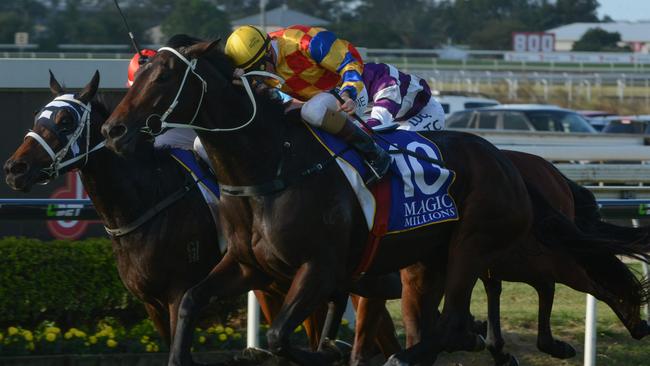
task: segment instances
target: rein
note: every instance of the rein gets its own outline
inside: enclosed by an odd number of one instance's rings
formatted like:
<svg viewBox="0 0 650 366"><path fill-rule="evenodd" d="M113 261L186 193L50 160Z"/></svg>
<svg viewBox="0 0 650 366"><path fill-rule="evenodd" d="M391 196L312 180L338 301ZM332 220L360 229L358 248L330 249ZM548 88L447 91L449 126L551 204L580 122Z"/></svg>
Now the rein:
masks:
<svg viewBox="0 0 650 366"><path fill-rule="evenodd" d="M143 214L129 224L112 229L106 226L104 226L106 232L114 239L124 236L134 231L150 220L170 206L181 199L198 184L202 180L193 180L192 180L149 209Z"/></svg>
<svg viewBox="0 0 650 366"><path fill-rule="evenodd" d="M167 51L172 53L187 65L184 76L174 99L169 107L161 116L154 114L147 117L145 125L140 131L152 135L160 134L166 128L183 128L211 132L232 132L240 130L246 127L254 121L257 111L257 104L254 97L250 83L247 78L249 76L261 76L274 79L278 81L283 85L284 79L272 73L261 71L253 71L243 74L240 78L253 107L253 111L250 119L237 127L227 128L206 128L199 126L193 124L201 108L203 99L207 91L207 81L196 72L197 58L189 60L176 49L169 47L162 47L157 52ZM202 85L201 90L201 96L194 115L188 124L167 122L167 119L174 110L178 104L181 93L187 81L187 78L190 72L200 80ZM159 117L160 123L160 129L156 132L149 126L149 122L152 117Z"/></svg>

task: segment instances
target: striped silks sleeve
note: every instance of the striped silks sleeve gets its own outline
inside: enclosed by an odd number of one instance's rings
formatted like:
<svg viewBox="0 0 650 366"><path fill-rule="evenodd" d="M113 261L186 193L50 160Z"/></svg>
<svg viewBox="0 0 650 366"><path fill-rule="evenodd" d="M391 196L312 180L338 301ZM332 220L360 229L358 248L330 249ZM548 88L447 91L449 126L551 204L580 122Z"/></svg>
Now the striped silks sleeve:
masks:
<svg viewBox="0 0 650 366"><path fill-rule="evenodd" d="M365 87L361 76L363 71L363 62L357 50L348 42L338 38L331 31L323 30L315 35L311 40L309 46L309 52L313 60L322 67L332 72L339 74L341 78L341 92L348 91L352 99L356 99L357 94Z"/></svg>

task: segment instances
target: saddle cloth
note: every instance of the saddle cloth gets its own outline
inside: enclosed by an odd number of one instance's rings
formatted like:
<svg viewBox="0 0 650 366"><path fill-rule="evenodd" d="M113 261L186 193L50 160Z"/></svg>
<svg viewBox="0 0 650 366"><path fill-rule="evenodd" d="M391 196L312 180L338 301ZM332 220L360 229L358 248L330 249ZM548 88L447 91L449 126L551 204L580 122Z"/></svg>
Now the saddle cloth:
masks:
<svg viewBox="0 0 650 366"><path fill-rule="evenodd" d="M176 148L170 148L170 155L185 169L191 174L194 180L198 182L199 189L205 201L209 208L216 225L219 225L218 203L220 196L220 191L217 183L216 178L210 170L204 168L199 162L197 157L192 151ZM226 251L225 250L226 245L220 236L219 241L219 245L222 252Z"/></svg>
<svg viewBox="0 0 650 366"><path fill-rule="evenodd" d="M432 163L400 152L395 146L435 159L442 160L441 152L435 143L414 132L397 130L380 134L389 144L381 139L375 139L381 147L390 152L393 159L388 175L370 189L364 183L364 178L370 177L372 173L357 152L349 148L346 143L330 134L306 125L313 135L327 150L332 156L337 155L336 161L357 196L370 231L384 235L416 229L425 226L459 219L458 211L449 190L455 178L455 173ZM379 232L375 229L377 224L386 225Z"/></svg>

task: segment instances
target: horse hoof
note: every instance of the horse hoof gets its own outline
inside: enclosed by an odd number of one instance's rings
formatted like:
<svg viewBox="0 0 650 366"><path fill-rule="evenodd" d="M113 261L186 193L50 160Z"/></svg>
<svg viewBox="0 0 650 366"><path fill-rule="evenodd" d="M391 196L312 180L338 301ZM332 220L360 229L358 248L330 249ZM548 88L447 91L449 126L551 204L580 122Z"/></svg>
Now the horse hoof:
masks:
<svg viewBox="0 0 650 366"><path fill-rule="evenodd" d="M471 350L472 352L476 352L483 351L486 347L486 343L485 339L482 335L478 334L475 337L475 341L474 346Z"/></svg>
<svg viewBox="0 0 650 366"><path fill-rule="evenodd" d="M241 351L239 355L235 356L235 360L241 362L250 362L256 364L261 363L267 360L272 357L274 357L273 353L267 350L255 347L250 347Z"/></svg>
<svg viewBox="0 0 650 366"><path fill-rule="evenodd" d="M574 357L576 354L576 350L569 344L565 342L557 340L554 340L551 346L552 347L540 346L537 347L543 352L546 353L555 358L562 359L566 359Z"/></svg>
<svg viewBox="0 0 650 366"><path fill-rule="evenodd" d="M497 365L498 366L519 366L519 363L516 357L512 355L506 353L507 361L504 362Z"/></svg>
<svg viewBox="0 0 650 366"><path fill-rule="evenodd" d="M409 366L410 364L397 358L396 355L393 355L388 358L388 359L384 364L383 366Z"/></svg>

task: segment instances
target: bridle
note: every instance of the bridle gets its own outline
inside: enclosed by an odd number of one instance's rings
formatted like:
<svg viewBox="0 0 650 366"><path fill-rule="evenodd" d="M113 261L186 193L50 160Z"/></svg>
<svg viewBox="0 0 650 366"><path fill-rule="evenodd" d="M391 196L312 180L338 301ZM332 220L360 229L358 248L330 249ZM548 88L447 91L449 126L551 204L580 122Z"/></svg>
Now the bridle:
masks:
<svg viewBox="0 0 650 366"><path fill-rule="evenodd" d="M100 149L106 144L104 140L90 150L90 119L92 107L91 102L85 103L75 98L73 94L65 94L56 98L45 106L40 114L43 118L38 118L35 125L41 125L56 135L63 146L58 152L54 151L44 138L31 129L26 135L25 139L30 137L39 143L50 157L52 161L51 165L41 170L47 175L47 180L45 184L60 175L61 170L85 158L84 165L87 163L89 154ZM74 132L66 136L61 136L56 125L49 116L43 116L48 107L67 108L73 110L77 117L78 124ZM86 153L79 154L79 148L77 141L83 132L86 127ZM73 157L64 161L68 151L72 152ZM80 115L79 108L83 111Z"/></svg>
<svg viewBox="0 0 650 366"><path fill-rule="evenodd" d="M246 127L253 122L256 116L257 106L250 84L247 78L249 76L261 76L278 80L281 86L285 81L280 76L264 71L251 71L242 75L241 78L243 86L250 100L253 107L252 115L249 120L236 127L228 128L214 128L212 129L194 125L194 123L202 105L203 98L207 91L207 83L203 77L197 73L196 68L198 59L196 58L189 60L176 49L169 47L161 47L158 52L166 51L170 52L180 59L187 67L180 85L175 97L169 107L162 115L152 114L146 118L145 125L140 131L154 136L159 134L166 128L185 128L211 132L232 132L240 130ZM167 119L178 105L180 96L190 73L196 76L201 83L201 95L193 116L189 123L176 123L168 122ZM159 117L160 123L159 131L155 131L149 126L149 122L152 117Z"/></svg>

